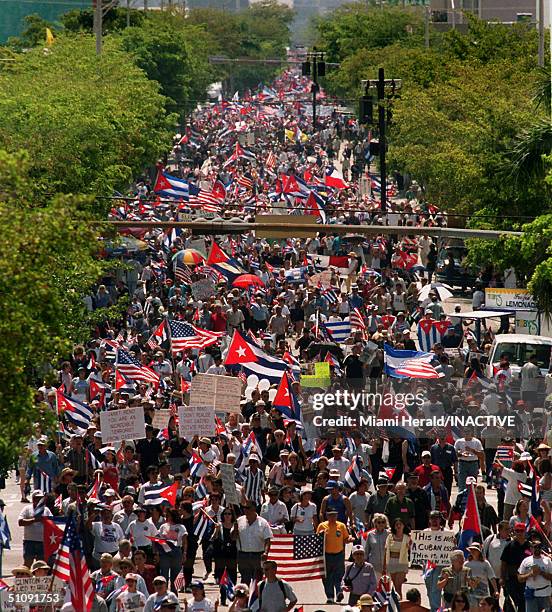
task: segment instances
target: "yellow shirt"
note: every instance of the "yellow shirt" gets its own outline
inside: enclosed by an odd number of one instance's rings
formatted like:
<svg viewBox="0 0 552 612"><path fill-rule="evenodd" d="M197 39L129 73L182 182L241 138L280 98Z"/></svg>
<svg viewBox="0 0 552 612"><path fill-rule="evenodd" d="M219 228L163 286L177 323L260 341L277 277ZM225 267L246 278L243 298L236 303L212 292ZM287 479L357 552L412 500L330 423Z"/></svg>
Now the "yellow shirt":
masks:
<svg viewBox="0 0 552 612"><path fill-rule="evenodd" d="M349 537L346 525L341 522L337 521L332 526L327 520L318 525L317 529L317 533L325 533L325 552L333 554L339 553L344 551L346 542Z"/></svg>

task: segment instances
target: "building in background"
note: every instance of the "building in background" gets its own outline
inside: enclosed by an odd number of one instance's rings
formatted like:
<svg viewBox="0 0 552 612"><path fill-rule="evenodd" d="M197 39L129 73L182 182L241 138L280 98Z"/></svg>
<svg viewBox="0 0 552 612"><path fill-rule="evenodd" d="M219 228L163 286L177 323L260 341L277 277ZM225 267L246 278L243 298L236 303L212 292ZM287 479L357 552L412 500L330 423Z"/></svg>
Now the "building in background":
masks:
<svg viewBox="0 0 552 612"><path fill-rule="evenodd" d="M431 18L434 25L439 29L439 24L444 29L453 26L459 26L466 23L463 13L468 12L484 20L505 23L527 22L536 23L537 19L536 8L538 0L431 0ZM547 28L550 22L547 18L548 11L545 6L545 23ZM548 1L543 4L548 5Z"/></svg>
<svg viewBox="0 0 552 612"><path fill-rule="evenodd" d="M0 44L5 43L10 36L19 36L25 28L25 24L24 20L26 16L36 14L48 21L54 22L58 21L61 15L72 10L78 9L91 8L91 0L0 0Z"/></svg>

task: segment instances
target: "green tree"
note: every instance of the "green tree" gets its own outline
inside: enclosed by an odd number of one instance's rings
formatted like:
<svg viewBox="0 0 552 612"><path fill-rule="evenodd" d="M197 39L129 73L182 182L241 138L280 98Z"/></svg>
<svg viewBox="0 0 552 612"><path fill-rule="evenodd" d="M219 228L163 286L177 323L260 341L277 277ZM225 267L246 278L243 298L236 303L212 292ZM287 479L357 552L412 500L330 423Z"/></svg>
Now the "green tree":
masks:
<svg viewBox="0 0 552 612"><path fill-rule="evenodd" d="M522 192L505 179L504 170L510 150L520 126L530 122L533 112L530 106L530 93L527 87L528 75L520 66L504 61L486 65L476 64L461 65L446 82L439 82L426 89L406 89L394 104L393 125L390 138L390 159L395 168L407 171L424 185L430 200L447 210L471 214L485 206L499 215L506 210L511 214L530 214L537 194L528 189ZM489 83L493 84L491 97L489 93Z"/></svg>
<svg viewBox="0 0 552 612"><path fill-rule="evenodd" d="M328 53L328 60L334 62L340 62L362 49L367 50L384 48L402 41L407 46L411 46L413 37L416 45L423 44L423 13L415 9L405 9L394 7L388 7L381 9L359 2L344 5L318 20L317 27L319 35L318 45Z"/></svg>
<svg viewBox="0 0 552 612"><path fill-rule="evenodd" d="M115 7L105 13L102 22L104 35L123 31L127 26L127 15L129 16L130 22L130 26L135 27L141 25L146 17L146 13L143 11L132 9L127 12L127 8ZM90 9L88 10L73 10L68 12L61 16L61 23L67 32L78 33L93 33L94 11Z"/></svg>
<svg viewBox="0 0 552 612"><path fill-rule="evenodd" d="M202 27L194 26L181 13L165 11L161 12L150 12L141 25L124 30L122 37L122 47L134 56L137 65L147 74L149 79L159 82L162 94L174 101L173 109L180 110L184 109L191 110L204 99L207 86L214 78L214 72L209 65L208 60L210 45L210 38Z"/></svg>
<svg viewBox="0 0 552 612"><path fill-rule="evenodd" d="M17 56L16 61L0 73L0 146L9 151L26 150L30 151L32 184L35 195L52 192L111 194L114 188L125 189L129 181L166 151L171 141L175 118L164 114L165 99L158 93L158 85L148 79L116 41L108 38L105 43L105 52L99 59L95 54L93 37L82 34L77 38L61 38L46 52L39 48Z"/></svg>
<svg viewBox="0 0 552 612"><path fill-rule="evenodd" d="M36 208L32 196L34 179L28 174L32 171L31 154L0 151L0 222L3 230L0 236L0 308L2 313L0 329L3 339L0 345L0 416L3 425L0 434L0 472L13 464L30 432L32 423L41 418L40 409L34 401L37 377L71 348L71 342L83 340L83 330L87 329L87 316L81 297L100 276L105 266L97 257L99 242L98 228L87 213L81 211L83 202L72 196L58 196L43 202L42 207Z"/></svg>
<svg viewBox="0 0 552 612"><path fill-rule="evenodd" d="M293 10L272 0L263 0L244 11L230 13L215 9L194 9L190 11L188 18L191 23L202 26L211 39L210 51L211 55L221 55L231 58L241 58L257 60L270 59L286 59L286 49L290 44L290 25L293 19ZM281 66L259 63L252 64L241 63L221 64L219 75L226 80L227 88L231 94L236 90L242 90L256 86L260 82L269 81L281 70Z"/></svg>
<svg viewBox="0 0 552 612"><path fill-rule="evenodd" d="M44 47L46 42L46 28L50 28L52 32L56 32L56 25L46 20L38 14L31 14L24 17L25 28L19 37L11 37L8 41L8 46L19 51L39 46Z"/></svg>

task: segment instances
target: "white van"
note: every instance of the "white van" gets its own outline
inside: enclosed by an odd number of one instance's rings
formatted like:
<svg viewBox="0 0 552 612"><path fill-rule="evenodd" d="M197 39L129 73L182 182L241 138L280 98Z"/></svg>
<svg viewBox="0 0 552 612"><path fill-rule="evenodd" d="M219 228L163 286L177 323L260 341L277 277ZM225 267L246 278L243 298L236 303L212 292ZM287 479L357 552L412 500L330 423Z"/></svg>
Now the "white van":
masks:
<svg viewBox="0 0 552 612"><path fill-rule="evenodd" d="M509 359L512 376L512 384L513 390L520 386L518 376L522 366L529 361L529 359L533 354L537 355L537 363L543 376L549 371L552 346L552 337L523 334L505 334L495 336L489 356L486 373L489 378L494 377L494 367L499 366L501 355L506 355Z"/></svg>

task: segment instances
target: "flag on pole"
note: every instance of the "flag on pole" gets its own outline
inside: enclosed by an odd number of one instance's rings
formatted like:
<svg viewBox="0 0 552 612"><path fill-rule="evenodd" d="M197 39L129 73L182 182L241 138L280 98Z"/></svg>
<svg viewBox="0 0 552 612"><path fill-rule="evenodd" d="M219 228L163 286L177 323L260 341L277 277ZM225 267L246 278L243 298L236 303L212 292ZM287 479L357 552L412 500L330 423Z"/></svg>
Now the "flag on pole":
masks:
<svg viewBox="0 0 552 612"><path fill-rule="evenodd" d="M478 508L475 495L475 478L468 478L466 481L468 492L466 507L458 542L458 547L467 557L467 548L477 537L481 540L482 531Z"/></svg>
<svg viewBox="0 0 552 612"><path fill-rule="evenodd" d="M169 323L171 342L171 349L173 354L189 349L198 349L207 347L217 343L225 333L223 332L214 332L198 328L186 322L182 321L171 320Z"/></svg>
<svg viewBox="0 0 552 612"><path fill-rule="evenodd" d="M52 571L53 576L68 584L71 595L71 602L74 608L80 612L90 612L94 598L94 590L84 553L82 542L77 531L76 521L73 515L66 526L61 544Z"/></svg>
<svg viewBox="0 0 552 612"><path fill-rule="evenodd" d="M119 348L117 351L116 364L117 370L130 379L151 383L158 386L160 379L159 375L155 371L148 367L141 364L140 362L124 349Z"/></svg>
<svg viewBox="0 0 552 612"><path fill-rule="evenodd" d="M240 365L247 374L255 374L261 379L266 378L272 383L279 383L283 375L288 369L288 365L285 361L269 355L262 350L257 344L237 330L235 330L224 361L224 365Z"/></svg>
<svg viewBox="0 0 552 612"><path fill-rule="evenodd" d="M324 534L302 535L288 534L290 535L273 535L267 560L278 562L278 577L282 578L289 582L320 579L325 576L324 565Z"/></svg>
<svg viewBox="0 0 552 612"><path fill-rule="evenodd" d="M162 483L157 484L144 490L144 505L157 505L161 504L165 501L167 501L174 507L179 487L178 481L170 485L166 485Z"/></svg>

